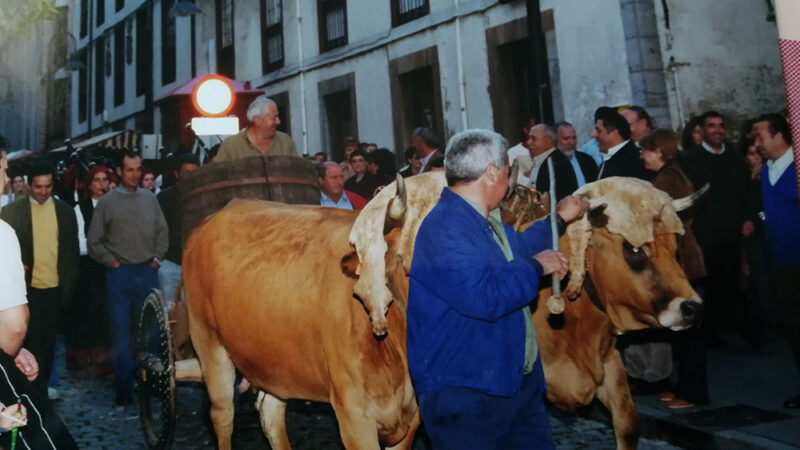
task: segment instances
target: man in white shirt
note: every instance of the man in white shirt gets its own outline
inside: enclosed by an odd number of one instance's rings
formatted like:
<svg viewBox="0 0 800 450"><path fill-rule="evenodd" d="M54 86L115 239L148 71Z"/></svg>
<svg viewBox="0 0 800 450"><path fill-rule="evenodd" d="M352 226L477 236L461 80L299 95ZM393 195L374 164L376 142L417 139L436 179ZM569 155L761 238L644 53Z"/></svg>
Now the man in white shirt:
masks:
<svg viewBox="0 0 800 450"><path fill-rule="evenodd" d="M767 239L773 258L774 278L779 302L782 309L785 335L791 346L798 372L800 372L800 206L798 202L798 186L793 159L792 134L788 123L783 116L776 114L768 114L760 117L753 127L756 134L756 145L761 148L764 156L768 161L762 171L761 180ZM785 408L800 409L800 390L795 396L786 400L783 404Z"/></svg>
<svg viewBox="0 0 800 450"><path fill-rule="evenodd" d="M549 125L543 124L537 124L530 128L526 142L526 146L528 150L528 158L520 157L509 161L512 165L516 160L519 165L519 173L515 183L526 186L536 186L536 179L541 166L547 158L555 149L557 136L554 128Z"/></svg>

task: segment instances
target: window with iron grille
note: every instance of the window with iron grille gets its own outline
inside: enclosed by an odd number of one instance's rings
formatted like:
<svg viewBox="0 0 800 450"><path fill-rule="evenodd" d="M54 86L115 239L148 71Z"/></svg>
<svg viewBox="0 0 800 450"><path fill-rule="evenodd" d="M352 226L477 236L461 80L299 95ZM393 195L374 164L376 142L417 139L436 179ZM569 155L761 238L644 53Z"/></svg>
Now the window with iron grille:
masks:
<svg viewBox="0 0 800 450"><path fill-rule="evenodd" d="M261 0L262 44L262 67L263 73L268 73L278 69L284 65L283 32L282 0Z"/></svg>
<svg viewBox="0 0 800 450"><path fill-rule="evenodd" d="M96 24L98 27L103 24L105 17L105 0L97 0L96 11Z"/></svg>
<svg viewBox="0 0 800 450"><path fill-rule="evenodd" d="M346 0L318 0L318 17L320 48L320 52L323 52L346 45L348 40L347 25L347 15Z"/></svg>
<svg viewBox="0 0 800 450"><path fill-rule="evenodd" d="M100 36L94 41L95 59L94 71L95 91L95 114L100 114L103 112L105 105L105 49L105 36Z"/></svg>
<svg viewBox="0 0 800 450"><path fill-rule="evenodd" d="M124 103L125 97L125 38L124 25L120 23L114 30L114 105L118 106Z"/></svg>
<svg viewBox="0 0 800 450"><path fill-rule="evenodd" d="M89 0L81 0L80 5L80 34L79 34L81 38L87 36L88 32L88 24L89 20L90 20L88 16L89 12L88 10L89 6Z"/></svg>
<svg viewBox="0 0 800 450"><path fill-rule="evenodd" d="M162 50L161 54L162 84L163 86L176 80L176 41L175 18L168 15L169 11L174 4L174 0L162 0L161 5L161 30Z"/></svg>
<svg viewBox="0 0 800 450"><path fill-rule="evenodd" d="M233 0L222 0L221 10L221 25L220 46L223 48L231 47L234 43L234 33Z"/></svg>
<svg viewBox="0 0 800 450"><path fill-rule="evenodd" d="M216 16L217 67L216 72L230 78L235 79L235 51L234 42L235 38L234 29L234 0L216 0L215 4Z"/></svg>
<svg viewBox="0 0 800 450"><path fill-rule="evenodd" d="M392 14L392 20L393 26L398 26L429 14L429 0L391 0Z"/></svg>

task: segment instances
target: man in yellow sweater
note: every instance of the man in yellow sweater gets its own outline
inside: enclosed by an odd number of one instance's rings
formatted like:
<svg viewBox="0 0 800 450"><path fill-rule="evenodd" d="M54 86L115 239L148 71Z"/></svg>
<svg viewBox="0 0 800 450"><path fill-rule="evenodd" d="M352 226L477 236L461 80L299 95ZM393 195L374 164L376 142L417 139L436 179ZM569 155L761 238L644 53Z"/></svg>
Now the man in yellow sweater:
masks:
<svg viewBox="0 0 800 450"><path fill-rule="evenodd" d="M14 229L20 244L22 263L25 269L26 286L30 312L30 320L24 346L29 349L39 363L39 376L35 381L45 393L52 368L57 330L58 312L70 299L78 275L79 253L76 215L72 208L52 196L55 174L52 166L37 162L29 173L31 196L20 199L4 207L0 216Z"/></svg>

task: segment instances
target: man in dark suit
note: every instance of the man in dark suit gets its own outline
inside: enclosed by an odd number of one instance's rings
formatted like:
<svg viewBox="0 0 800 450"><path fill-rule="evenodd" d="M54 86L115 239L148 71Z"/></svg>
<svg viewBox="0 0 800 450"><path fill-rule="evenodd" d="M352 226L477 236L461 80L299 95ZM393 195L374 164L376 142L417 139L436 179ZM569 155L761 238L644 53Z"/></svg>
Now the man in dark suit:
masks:
<svg viewBox="0 0 800 450"><path fill-rule="evenodd" d="M412 135L412 144L416 150L421 166L419 173L424 173L430 171L433 160L437 157L445 155L439 149L440 144L438 138L430 128L420 127L413 130Z"/></svg>
<svg viewBox="0 0 800 450"><path fill-rule="evenodd" d="M597 179L598 168L592 157L587 154L576 151L577 143L576 132L574 126L568 122L561 122L556 125L557 141L557 151L551 153L548 158L553 160L556 183L556 200L558 201L571 194L580 187ZM550 188L550 178L547 163L541 165L538 173L536 187L539 192L548 192Z"/></svg>
<svg viewBox="0 0 800 450"><path fill-rule="evenodd" d="M596 115L595 131L592 136L596 139L604 159L599 172L598 179L602 179L615 176L622 176L639 178L648 181L652 179L653 173L645 169L640 157L640 150L631 139L630 126L623 116L611 108L602 108Z"/></svg>

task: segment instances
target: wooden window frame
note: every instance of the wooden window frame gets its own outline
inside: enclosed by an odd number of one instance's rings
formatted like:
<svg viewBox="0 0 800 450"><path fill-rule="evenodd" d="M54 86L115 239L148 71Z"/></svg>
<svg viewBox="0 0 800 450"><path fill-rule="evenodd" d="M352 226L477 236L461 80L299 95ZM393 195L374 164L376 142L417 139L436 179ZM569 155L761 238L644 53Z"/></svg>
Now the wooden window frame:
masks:
<svg viewBox="0 0 800 450"><path fill-rule="evenodd" d="M349 36L348 30L347 11L347 0L317 0L319 44L320 49L320 53L322 53L347 45ZM343 22L344 32L342 36L333 40L328 40L327 35L328 35L327 20L328 14L341 8L343 11Z"/></svg>
<svg viewBox="0 0 800 450"><path fill-rule="evenodd" d="M430 4L429 0L390 0L392 17L392 26L396 27L412 21L429 14L430 12ZM415 8L404 13L400 13L400 2L414 1L421 2L421 4Z"/></svg>
<svg viewBox="0 0 800 450"><path fill-rule="evenodd" d="M260 0L261 12L261 21L262 67L262 71L264 74L272 72L279 69L285 65L285 53L283 31L283 0L276 0L279 4L279 8L281 16L279 22L269 25L267 19L267 2L270 0ZM273 61L269 61L269 41L277 37L280 38L281 53L280 58Z"/></svg>

